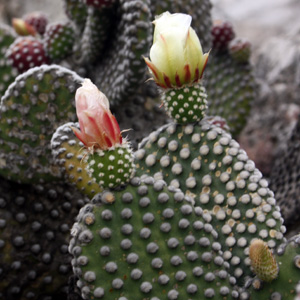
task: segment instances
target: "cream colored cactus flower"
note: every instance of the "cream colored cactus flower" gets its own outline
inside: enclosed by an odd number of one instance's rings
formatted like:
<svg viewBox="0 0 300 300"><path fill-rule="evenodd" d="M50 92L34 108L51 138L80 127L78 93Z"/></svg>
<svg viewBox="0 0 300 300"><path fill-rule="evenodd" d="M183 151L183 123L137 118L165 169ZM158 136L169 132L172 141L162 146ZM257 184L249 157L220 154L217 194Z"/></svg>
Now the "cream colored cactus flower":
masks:
<svg viewBox="0 0 300 300"><path fill-rule="evenodd" d="M150 60L145 58L146 63L157 84L162 87L165 88L179 87L199 81L201 78L208 59L208 53L204 54L199 40L195 32L190 26L192 19L190 15L178 13L172 14L166 12L156 18L154 22L155 27L153 39L153 44L150 50Z"/></svg>

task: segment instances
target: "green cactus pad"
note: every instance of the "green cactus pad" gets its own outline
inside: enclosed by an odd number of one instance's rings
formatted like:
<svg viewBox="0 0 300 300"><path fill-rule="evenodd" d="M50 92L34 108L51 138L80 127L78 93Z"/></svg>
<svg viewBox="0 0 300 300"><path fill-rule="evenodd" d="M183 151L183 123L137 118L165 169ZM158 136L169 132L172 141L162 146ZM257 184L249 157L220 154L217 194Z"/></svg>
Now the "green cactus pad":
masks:
<svg viewBox="0 0 300 300"><path fill-rule="evenodd" d="M62 184L50 185L51 184L34 186L28 185L22 185L0 178L0 298L5 300L18 299L26 300L33 299L39 299L58 300L67 298L68 284L68 277L72 275L71 258L68 252L68 241L70 229L79 210L88 201L74 189Z"/></svg>
<svg viewBox="0 0 300 300"><path fill-rule="evenodd" d="M79 124L70 122L65 124L58 127L53 136L51 142L52 152L55 162L55 164L61 168L60 172L65 174L65 179L71 183L75 184L79 191L87 195L90 199L96 194L102 192L102 188L90 177L84 166L83 162L85 153L84 146L75 135L71 127L75 127L79 129Z"/></svg>
<svg viewBox="0 0 300 300"><path fill-rule="evenodd" d="M159 15L168 10L171 13L183 13L191 15L193 20L191 25L196 32L201 42L201 44L205 52L211 50L211 29L212 25L211 14L211 10L212 6L211 1L207 0L189 1L191 0L176 0L178 1L170 0L164 1L156 0L152 0L151 5L152 15L155 16Z"/></svg>
<svg viewBox="0 0 300 300"><path fill-rule="evenodd" d="M50 140L54 131L58 126L67 121L75 121L76 119L74 95L76 90L79 86L82 80L77 74L59 66L54 65L50 66L43 66L34 68L18 76L13 84L12 83L1 100L1 118L0 122L1 126L0 139L1 150L0 155L0 174L7 178L18 182L27 183L31 183L44 182L49 180L53 180L56 176L60 176L60 172L53 164L50 145Z"/></svg>
<svg viewBox="0 0 300 300"><path fill-rule="evenodd" d="M75 39L75 35L73 27L71 23L67 22L63 23L50 24L48 25L45 32L43 41L46 52L51 61L59 61L63 59L72 54L73 46Z"/></svg>
<svg viewBox="0 0 300 300"><path fill-rule="evenodd" d="M256 94L255 90L256 86L251 67L249 63L239 63L226 51L218 52L213 50L210 55L204 76L205 80L204 85L207 91L208 99L208 107L207 114L212 115L218 115L226 119L233 135L233 136L237 136L244 127L250 112L251 104L254 101Z"/></svg>
<svg viewBox="0 0 300 300"><path fill-rule="evenodd" d="M1 55L0 64L0 94L1 98L7 88L14 80L14 79L18 74L18 73L17 69L13 68L12 63L12 62L5 57L6 52L10 45L13 43L17 36L16 35L12 28L4 24L0 24L0 57Z"/></svg>
<svg viewBox="0 0 300 300"><path fill-rule="evenodd" d="M105 49L105 56L95 67L91 68L90 78L109 99L111 104L115 104L126 99L129 95L133 95L146 78L146 66L143 60L142 55L146 56L150 47L152 26L150 19L151 15L147 0L121 0L119 2L115 18L115 27Z"/></svg>
<svg viewBox="0 0 300 300"><path fill-rule="evenodd" d="M145 173L158 178L163 178L167 183L179 188L185 193L193 197L196 206L200 206L203 210L203 215L207 217L212 226L219 232L219 240L223 245L224 259L230 263L232 275L242 280L243 276L251 274L248 253L251 240L258 237L267 242L269 247L273 248L282 241L285 228L282 224L283 220L274 198L273 192L269 190L267 181L262 178L262 174L255 167L254 162L249 159L247 155L231 137L228 133L204 120L196 124L192 124L185 126L170 124L151 134L140 144L140 148L136 153L136 176Z"/></svg>
<svg viewBox="0 0 300 300"><path fill-rule="evenodd" d="M226 269L226 264L220 255L220 244L215 242L218 233L199 216L200 208L194 209L192 204L184 199L184 194L179 190L168 188L163 180L155 181L150 177L145 176L142 184L140 178L134 178L124 191L116 192L104 192L94 198L94 204L89 204L82 208L77 221L71 231L72 236L69 249L74 256L72 263L75 274L79 276L78 286L84 299L221 299L231 299L239 294L232 290L231 283L235 283L235 278L229 278Z"/></svg>
<svg viewBox="0 0 300 300"><path fill-rule="evenodd" d="M262 282L257 279L251 281L252 285L249 291L251 296L246 299L261 300L269 299L284 300L296 300L297 291L299 294L300 282L300 236L298 235L289 240L288 243L281 244L276 253L276 260L278 264L279 268L279 273L278 278L269 283Z"/></svg>
<svg viewBox="0 0 300 300"><path fill-rule="evenodd" d="M181 124L185 124L194 122L199 121L205 116L205 112L207 108L207 97L205 89L201 84L196 84L192 86L185 86L181 88L176 89L172 89L165 91L162 95L162 99L164 103L165 108L169 116L174 119L177 123Z"/></svg>

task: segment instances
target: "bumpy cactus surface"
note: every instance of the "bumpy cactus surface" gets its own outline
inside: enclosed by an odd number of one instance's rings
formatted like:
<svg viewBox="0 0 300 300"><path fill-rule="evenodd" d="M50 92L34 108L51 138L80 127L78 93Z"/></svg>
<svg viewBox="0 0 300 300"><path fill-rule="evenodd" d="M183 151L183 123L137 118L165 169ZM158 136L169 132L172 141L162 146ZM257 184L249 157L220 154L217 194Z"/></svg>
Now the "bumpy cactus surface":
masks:
<svg viewBox="0 0 300 300"><path fill-rule="evenodd" d="M230 262L231 269L237 278L241 278L247 274L251 274L249 266L248 249L251 239L257 236L267 241L269 246L273 248L282 240L285 229L282 225L283 221L272 192L268 187L267 181L263 179L261 174L236 141L232 139L230 135L217 126L209 124L205 119L197 123L184 126L173 124L168 125L153 133L141 143L140 147L136 154L137 174L145 173L154 176L158 176L164 179L167 183L179 188L188 195L192 196L195 201L195 206L202 207L204 216L206 216L213 227L218 229L220 237L224 242L224 259Z"/></svg>
<svg viewBox="0 0 300 300"><path fill-rule="evenodd" d="M5 180L1 177L0 221L0 298L8 300L25 299L66 299L68 288L68 278L71 274L71 257L68 252L69 231L80 208L85 204L86 200L77 191L63 184L37 186L22 185Z"/></svg>
<svg viewBox="0 0 300 300"><path fill-rule="evenodd" d="M223 259L220 255L221 245L216 240L218 234L212 226L201 218L201 208L194 209L192 203L185 200L182 192L172 187L167 188L162 180L156 181L147 176L142 179L134 177L125 190L118 192L105 191L94 199L94 204L89 204L82 208L77 220L72 229L73 238L70 243L70 251L74 256L72 263L75 274L80 278L77 284L81 289L82 297L86 299L107 299L111 298L122 299L145 298L150 299L232 299L230 294L237 296L237 292L233 291L230 282L235 282L234 278L230 279Z"/></svg>
<svg viewBox="0 0 300 300"><path fill-rule="evenodd" d="M50 140L55 129L63 123L69 120L75 120L76 117L74 105L74 99L75 91L82 80L78 75L62 67L53 65L34 68L17 77L14 83L9 87L1 101L1 117L0 121L1 127L0 140L1 148L0 155L1 159L0 174L5 177L12 180L25 183L32 183L43 182L49 180L53 180L56 176L60 176L60 172L52 165L53 160L50 145Z"/></svg>

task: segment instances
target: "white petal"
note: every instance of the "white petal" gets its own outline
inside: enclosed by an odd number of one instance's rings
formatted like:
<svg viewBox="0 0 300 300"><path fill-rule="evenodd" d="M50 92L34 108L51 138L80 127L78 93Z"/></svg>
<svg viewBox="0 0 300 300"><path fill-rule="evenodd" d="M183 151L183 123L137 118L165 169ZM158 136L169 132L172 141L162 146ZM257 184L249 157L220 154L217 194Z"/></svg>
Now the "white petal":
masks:
<svg viewBox="0 0 300 300"><path fill-rule="evenodd" d="M176 28L180 29L184 32L184 36L186 37L188 32L188 30L191 24L192 18L190 15L179 13L171 14L168 12L166 12L161 15L157 17L153 23L154 23L155 27L153 39L153 43L155 43L158 36L160 34L164 32L169 30L171 28Z"/></svg>

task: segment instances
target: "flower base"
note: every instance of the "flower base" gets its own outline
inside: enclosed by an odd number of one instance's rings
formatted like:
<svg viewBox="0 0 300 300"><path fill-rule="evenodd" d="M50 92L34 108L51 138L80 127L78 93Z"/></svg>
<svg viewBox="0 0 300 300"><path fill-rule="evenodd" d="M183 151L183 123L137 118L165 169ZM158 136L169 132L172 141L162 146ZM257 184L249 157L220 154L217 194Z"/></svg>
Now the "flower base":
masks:
<svg viewBox="0 0 300 300"><path fill-rule="evenodd" d="M199 83L191 86L184 86L181 88L168 90L162 95L162 99L166 110L169 116L174 119L174 121L180 124L185 124L190 123L197 122L204 118L207 107L207 96L205 88Z"/></svg>
<svg viewBox="0 0 300 300"><path fill-rule="evenodd" d="M87 153L85 153L84 164L86 164L86 170L93 181L103 188L110 188L112 189L125 184L128 183L131 178L134 171L133 155L130 147L128 143L124 143L124 144L109 148L108 150L101 150L99 149L95 150L93 154L90 154L88 150L83 151Z"/></svg>

